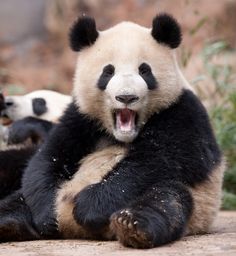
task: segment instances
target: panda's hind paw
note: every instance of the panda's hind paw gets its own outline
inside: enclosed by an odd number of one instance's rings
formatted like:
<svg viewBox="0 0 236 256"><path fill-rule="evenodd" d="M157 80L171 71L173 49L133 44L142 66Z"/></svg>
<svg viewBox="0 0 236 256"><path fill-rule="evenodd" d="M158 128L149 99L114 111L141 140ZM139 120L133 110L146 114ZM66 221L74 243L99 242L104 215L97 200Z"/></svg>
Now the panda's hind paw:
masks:
<svg viewBox="0 0 236 256"><path fill-rule="evenodd" d="M153 247L153 245L150 239L148 239L149 235L145 232L143 228L142 229L143 220L140 219L141 222L139 222L139 217L134 213L133 213L131 209L124 209L122 210L114 213L111 217L111 222L110 226L111 230L115 233L118 240L124 245L129 247L140 248L149 248Z"/></svg>

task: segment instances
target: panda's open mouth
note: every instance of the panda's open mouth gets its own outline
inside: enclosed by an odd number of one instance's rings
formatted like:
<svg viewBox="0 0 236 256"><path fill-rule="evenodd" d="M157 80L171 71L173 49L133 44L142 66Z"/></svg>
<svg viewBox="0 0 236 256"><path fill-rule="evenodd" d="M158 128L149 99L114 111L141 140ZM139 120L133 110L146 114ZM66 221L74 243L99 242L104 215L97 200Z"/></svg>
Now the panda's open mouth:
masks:
<svg viewBox="0 0 236 256"><path fill-rule="evenodd" d="M12 123L12 121L5 111L4 109L1 114L0 112L0 118L3 125L8 125Z"/></svg>
<svg viewBox="0 0 236 256"><path fill-rule="evenodd" d="M126 108L122 109L118 109L114 111L114 121L116 129L117 129L123 133L128 133L132 132L136 130L136 125L138 120L138 116L136 112L130 109Z"/></svg>

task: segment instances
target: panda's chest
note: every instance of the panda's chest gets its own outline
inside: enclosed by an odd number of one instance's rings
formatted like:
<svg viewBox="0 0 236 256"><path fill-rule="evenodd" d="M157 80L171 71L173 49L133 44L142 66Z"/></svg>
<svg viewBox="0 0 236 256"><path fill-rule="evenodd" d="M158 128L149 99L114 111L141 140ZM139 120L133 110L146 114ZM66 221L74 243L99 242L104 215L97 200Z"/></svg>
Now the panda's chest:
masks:
<svg viewBox="0 0 236 256"><path fill-rule="evenodd" d="M97 152L98 151L102 150L108 147L113 145L114 144L110 139L106 138L100 138L96 143L94 148L94 152L93 153Z"/></svg>
<svg viewBox="0 0 236 256"><path fill-rule="evenodd" d="M124 146L116 145L107 139L102 139L97 142L93 152L84 157L79 163L79 168L73 177L74 182L77 183L77 187L80 186L80 189L88 185L96 183L101 182L104 176L112 170L116 164L117 164L126 156L127 152L127 148Z"/></svg>

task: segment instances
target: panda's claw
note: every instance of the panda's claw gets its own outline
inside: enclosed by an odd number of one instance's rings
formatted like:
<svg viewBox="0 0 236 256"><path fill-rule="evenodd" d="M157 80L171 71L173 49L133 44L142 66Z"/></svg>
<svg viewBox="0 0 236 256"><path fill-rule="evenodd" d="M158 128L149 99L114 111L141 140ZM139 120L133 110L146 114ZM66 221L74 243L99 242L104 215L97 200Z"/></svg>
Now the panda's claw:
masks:
<svg viewBox="0 0 236 256"><path fill-rule="evenodd" d="M125 220L123 220L122 224L124 225L122 226L126 226L124 227L128 226L128 224L127 226L128 222L125 218Z"/></svg>
<svg viewBox="0 0 236 256"><path fill-rule="evenodd" d="M151 247L150 242L147 238L147 234L140 228L138 224L139 224L138 220L134 217L134 215L131 210L127 209L128 210L124 210L114 213L111 217L111 222L110 227L116 235L117 239L124 245L127 246L131 246L137 248L146 248Z"/></svg>
<svg viewBox="0 0 236 256"><path fill-rule="evenodd" d="M127 225L128 229L132 229L133 227L132 223L131 222Z"/></svg>

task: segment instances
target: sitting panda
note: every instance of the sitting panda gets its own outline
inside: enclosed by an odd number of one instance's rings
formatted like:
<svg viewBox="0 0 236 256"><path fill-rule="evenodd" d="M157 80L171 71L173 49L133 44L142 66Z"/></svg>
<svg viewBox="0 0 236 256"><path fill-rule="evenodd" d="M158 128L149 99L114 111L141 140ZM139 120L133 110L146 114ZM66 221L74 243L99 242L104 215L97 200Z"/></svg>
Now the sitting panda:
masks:
<svg viewBox="0 0 236 256"><path fill-rule="evenodd" d="M194 93L188 89L175 60L173 51L181 43L181 33L179 25L174 18L166 14L159 14L153 20L152 29L146 28L130 22L123 22L105 31L97 31L94 19L87 17L80 17L74 24L70 33L71 48L79 53L75 76L72 102L49 137L31 160L25 171L21 189L0 202L0 241L63 238L118 239L123 245L138 248L150 248L174 241L185 235L208 232L210 227L216 216L220 205L222 177L225 166L223 157L218 147L205 109Z"/></svg>
<svg viewBox="0 0 236 256"><path fill-rule="evenodd" d="M0 149L0 199L3 198L14 191L20 188L21 184L21 178L25 167L27 166L28 162L38 148L38 145L46 139L49 133L67 106L72 101L71 97L60 93L48 90L38 90L22 96L8 96L4 97L4 95L0 93L0 106L1 118L3 119L3 123L12 122L10 126L2 126L3 133L2 134L3 139L7 141L7 145Z"/></svg>

